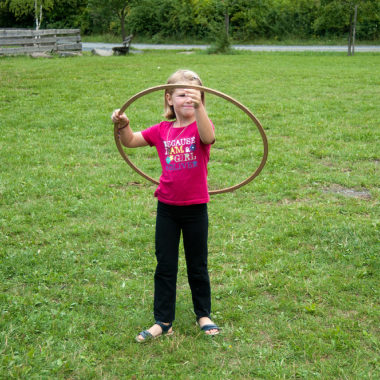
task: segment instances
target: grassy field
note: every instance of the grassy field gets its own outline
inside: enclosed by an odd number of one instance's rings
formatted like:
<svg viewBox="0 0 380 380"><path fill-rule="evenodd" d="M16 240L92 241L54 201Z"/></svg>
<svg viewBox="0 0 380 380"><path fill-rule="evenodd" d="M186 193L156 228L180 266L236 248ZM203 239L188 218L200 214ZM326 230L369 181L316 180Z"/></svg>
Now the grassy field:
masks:
<svg viewBox="0 0 380 380"><path fill-rule="evenodd" d="M379 164L380 54L359 54L349 58L343 53L244 53L217 57L199 53L154 52L123 57L91 57L39 60L24 57L0 58L0 146L1 166L0 189L0 379L379 379L379 259L380 195ZM210 271L213 294L213 319L224 328L216 339L208 339L196 329L182 251L180 259L175 334L141 346L134 342L134 335L152 324L155 204L154 186L137 175L123 161L116 149L109 115L137 91L163 83L172 72L184 66L200 73L205 85L231 95L251 109L263 124L269 141L269 159L262 173L252 183L233 193L214 196L210 203ZM263 148L255 127L242 112L222 99L209 95L206 103L218 135L210 163L210 187L217 188L236 183L249 175L259 163ZM162 118L162 93L155 93L134 103L129 112L134 129L149 126ZM153 148L129 152L136 163L154 177L160 175Z"/></svg>

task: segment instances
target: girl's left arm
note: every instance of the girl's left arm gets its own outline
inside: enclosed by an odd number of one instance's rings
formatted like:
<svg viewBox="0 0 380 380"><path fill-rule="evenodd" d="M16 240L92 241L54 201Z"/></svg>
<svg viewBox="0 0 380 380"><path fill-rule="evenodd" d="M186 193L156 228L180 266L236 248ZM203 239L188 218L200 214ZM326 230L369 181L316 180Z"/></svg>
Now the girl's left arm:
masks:
<svg viewBox="0 0 380 380"><path fill-rule="evenodd" d="M198 130L201 140L205 144L213 144L215 141L215 134L214 129L210 120L208 116L205 108L201 100L201 95L199 91L191 89L186 90L187 95L191 97L193 101L195 116L197 124Z"/></svg>

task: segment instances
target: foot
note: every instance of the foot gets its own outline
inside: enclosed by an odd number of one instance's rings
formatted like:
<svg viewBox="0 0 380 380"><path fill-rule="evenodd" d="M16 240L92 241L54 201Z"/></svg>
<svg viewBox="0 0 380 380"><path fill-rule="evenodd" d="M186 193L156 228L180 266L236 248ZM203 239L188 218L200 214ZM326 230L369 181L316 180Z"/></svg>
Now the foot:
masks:
<svg viewBox="0 0 380 380"><path fill-rule="evenodd" d="M206 317L201 317L200 319L199 317L198 323L201 329L205 326L208 325L214 325L214 323L210 318ZM213 328L215 329L206 330L205 333L207 335L215 335L219 334L219 328Z"/></svg>
<svg viewBox="0 0 380 380"><path fill-rule="evenodd" d="M149 333L148 336L150 338L156 338L162 335L163 334L163 330L158 324L154 324L152 327L147 330L144 331L148 333ZM147 340L147 337L144 337L141 332L136 338L136 340L140 342L145 342L143 341ZM166 334L171 335L173 332L173 330L171 326L170 328ZM169 323L162 323L167 326L171 324ZM151 337L149 335L150 333Z"/></svg>

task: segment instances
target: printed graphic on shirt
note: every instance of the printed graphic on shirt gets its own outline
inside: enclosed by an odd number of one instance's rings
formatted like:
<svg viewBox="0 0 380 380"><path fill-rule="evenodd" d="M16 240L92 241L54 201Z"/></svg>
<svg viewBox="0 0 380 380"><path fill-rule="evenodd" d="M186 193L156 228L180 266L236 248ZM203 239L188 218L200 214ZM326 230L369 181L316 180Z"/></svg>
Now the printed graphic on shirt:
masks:
<svg viewBox="0 0 380 380"><path fill-rule="evenodd" d="M165 140L163 141L165 149L166 163L166 170L171 171L175 171L187 169L191 169L197 167L196 146L196 142L195 137L177 139L171 140Z"/></svg>

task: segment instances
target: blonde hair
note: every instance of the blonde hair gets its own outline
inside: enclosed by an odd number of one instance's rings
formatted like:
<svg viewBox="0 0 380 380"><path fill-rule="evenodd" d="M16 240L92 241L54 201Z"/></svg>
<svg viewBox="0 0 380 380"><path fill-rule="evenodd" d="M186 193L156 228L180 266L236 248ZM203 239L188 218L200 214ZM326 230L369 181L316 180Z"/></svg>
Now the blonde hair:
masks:
<svg viewBox="0 0 380 380"><path fill-rule="evenodd" d="M172 74L167 80L167 84L189 84L202 86L202 82L198 75L194 72L189 70L185 70L181 69ZM175 89L165 90L164 116L166 118L170 120L176 118L175 112L173 106L169 105L166 97L166 93L172 95ZM201 92L202 103L205 104L204 92Z"/></svg>

